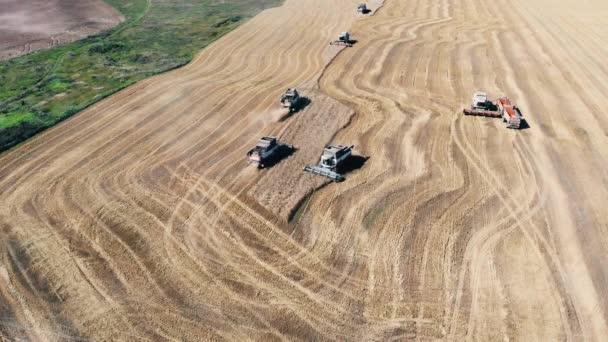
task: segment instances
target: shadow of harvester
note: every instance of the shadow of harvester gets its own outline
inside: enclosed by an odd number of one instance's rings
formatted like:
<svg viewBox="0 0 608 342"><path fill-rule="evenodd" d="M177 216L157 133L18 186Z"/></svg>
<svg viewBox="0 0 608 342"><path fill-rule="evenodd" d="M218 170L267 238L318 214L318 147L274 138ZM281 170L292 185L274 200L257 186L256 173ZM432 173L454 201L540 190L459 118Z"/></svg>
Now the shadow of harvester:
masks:
<svg viewBox="0 0 608 342"><path fill-rule="evenodd" d="M297 150L297 148L291 145L284 144L280 144L277 151L269 158L265 160L263 168L268 168L272 167L294 154Z"/></svg>
<svg viewBox="0 0 608 342"><path fill-rule="evenodd" d="M361 168L362 168L367 161L370 157L363 156L357 155L351 155L348 159L344 161L339 170L339 173L345 175Z"/></svg>
<svg viewBox="0 0 608 342"><path fill-rule="evenodd" d="M301 97L296 106L292 109L292 113L296 113L302 110L308 106L311 102L311 100L307 97Z"/></svg>
<svg viewBox="0 0 608 342"><path fill-rule="evenodd" d="M307 107L312 101L307 97L301 97L297 104L285 114L279 118L278 122L282 122L286 120L295 114L301 111Z"/></svg>

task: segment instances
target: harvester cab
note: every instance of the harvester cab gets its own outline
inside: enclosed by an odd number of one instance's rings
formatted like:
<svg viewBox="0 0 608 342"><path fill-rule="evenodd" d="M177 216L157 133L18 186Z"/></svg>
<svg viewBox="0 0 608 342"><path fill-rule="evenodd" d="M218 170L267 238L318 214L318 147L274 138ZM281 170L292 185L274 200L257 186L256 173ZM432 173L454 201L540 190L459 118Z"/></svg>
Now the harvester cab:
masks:
<svg viewBox="0 0 608 342"><path fill-rule="evenodd" d="M329 178L335 182L340 182L346 179L340 173L344 164L352 155L352 150L353 146L331 145L325 148L322 154L318 165L309 165L304 168L304 171Z"/></svg>
<svg viewBox="0 0 608 342"><path fill-rule="evenodd" d="M339 36L339 41L349 43L350 41L350 33L348 32L342 32Z"/></svg>
<svg viewBox="0 0 608 342"><path fill-rule="evenodd" d="M290 111L295 111L300 102L301 98L297 89L293 88L288 88L285 93L281 96L280 102L284 108L289 108Z"/></svg>
<svg viewBox="0 0 608 342"><path fill-rule="evenodd" d="M330 145L325 148L322 155L320 159L320 165L323 167L333 171L339 171L340 166L352 155L352 146L349 147L341 145Z"/></svg>

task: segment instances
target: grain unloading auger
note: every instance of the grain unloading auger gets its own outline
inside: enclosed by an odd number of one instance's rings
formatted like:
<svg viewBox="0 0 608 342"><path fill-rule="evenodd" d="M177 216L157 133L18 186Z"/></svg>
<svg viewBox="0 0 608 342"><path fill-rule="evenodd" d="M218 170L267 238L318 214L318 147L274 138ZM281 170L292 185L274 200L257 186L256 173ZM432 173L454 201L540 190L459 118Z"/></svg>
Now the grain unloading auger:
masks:
<svg viewBox="0 0 608 342"><path fill-rule="evenodd" d="M325 148L320 159L320 163L316 165L307 165L304 169L304 171L328 178L335 182L340 182L345 180L345 177L339 173L342 170L345 163L352 155L352 150L353 146L331 145Z"/></svg>

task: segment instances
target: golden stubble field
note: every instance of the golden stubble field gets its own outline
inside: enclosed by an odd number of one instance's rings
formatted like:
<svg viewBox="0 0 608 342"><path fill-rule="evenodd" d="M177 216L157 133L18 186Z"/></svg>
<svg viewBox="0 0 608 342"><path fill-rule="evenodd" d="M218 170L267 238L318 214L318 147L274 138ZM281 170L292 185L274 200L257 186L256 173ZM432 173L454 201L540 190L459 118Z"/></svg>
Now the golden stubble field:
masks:
<svg viewBox="0 0 608 342"><path fill-rule="evenodd" d="M608 120L603 110L608 106L607 30L608 6L604 1L485 0L388 0L373 16L362 18L354 14L358 0L288 0L281 8L269 9L207 48L187 67L138 83L0 156L0 310L0 336L6 339L63 340L70 338L101 340L437 340L602 341L608 337L606 293L608 289ZM348 174L345 182L335 185L301 171L304 164L315 162L323 146L331 142L354 145L356 153L369 158L362 167ZM482 89L495 96L508 95L521 107L530 127L521 131L506 130L499 120L460 115L474 91ZM273 134L298 147L296 152L273 168L259 171L245 165L244 153L264 134ZM278 96L289 86L301 87L312 103L288 118L279 109ZM327 43L343 30L351 30L358 44L343 51Z"/></svg>

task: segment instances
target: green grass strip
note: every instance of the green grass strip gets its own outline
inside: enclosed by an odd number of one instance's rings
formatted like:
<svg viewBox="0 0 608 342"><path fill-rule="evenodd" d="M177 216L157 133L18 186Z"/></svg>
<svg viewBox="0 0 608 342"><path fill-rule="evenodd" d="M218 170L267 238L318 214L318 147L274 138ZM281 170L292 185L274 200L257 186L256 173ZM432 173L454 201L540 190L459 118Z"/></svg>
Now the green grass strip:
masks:
<svg viewBox="0 0 608 342"><path fill-rule="evenodd" d="M126 21L111 30L67 45L0 62L0 152L5 150L116 92L143 79L187 64L198 51L264 9L280 4L281 0L105 0L124 15Z"/></svg>

